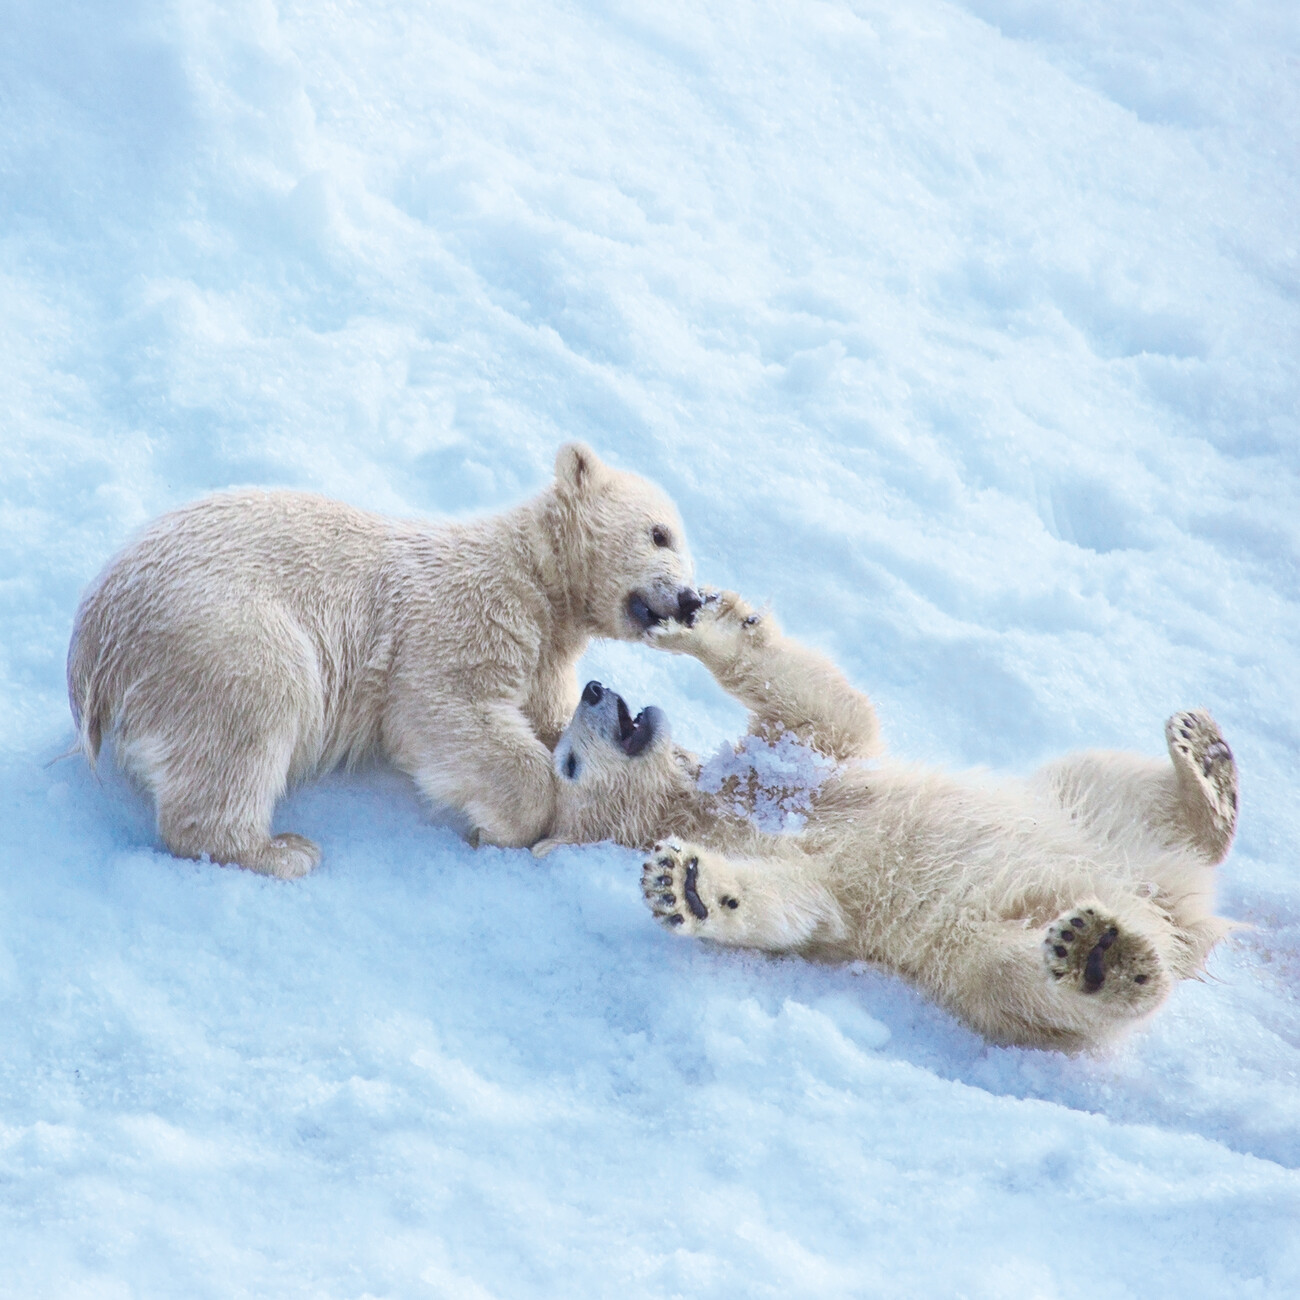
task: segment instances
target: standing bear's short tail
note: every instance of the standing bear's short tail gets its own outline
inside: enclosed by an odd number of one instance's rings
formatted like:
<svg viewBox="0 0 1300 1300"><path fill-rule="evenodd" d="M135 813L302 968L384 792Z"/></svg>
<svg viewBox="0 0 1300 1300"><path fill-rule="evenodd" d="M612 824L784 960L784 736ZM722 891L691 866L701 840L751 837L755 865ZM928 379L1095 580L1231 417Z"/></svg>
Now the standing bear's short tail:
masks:
<svg viewBox="0 0 1300 1300"><path fill-rule="evenodd" d="M70 641L66 667L69 703L77 735L72 753L80 750L94 769L101 749L103 730L106 723L102 695L99 689L98 654L85 635L84 618L86 607L84 600L77 612Z"/></svg>

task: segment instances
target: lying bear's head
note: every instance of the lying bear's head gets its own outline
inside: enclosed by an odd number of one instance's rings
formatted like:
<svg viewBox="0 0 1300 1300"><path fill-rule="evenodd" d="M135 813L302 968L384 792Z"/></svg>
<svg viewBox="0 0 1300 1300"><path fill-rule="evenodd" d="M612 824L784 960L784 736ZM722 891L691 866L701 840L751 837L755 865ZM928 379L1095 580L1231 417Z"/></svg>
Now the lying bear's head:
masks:
<svg viewBox="0 0 1300 1300"><path fill-rule="evenodd" d="M667 721L662 711L650 705L634 718L622 697L594 680L586 685L577 709L554 750L553 761L558 780L556 822L542 852L553 843L589 843L611 839L633 848L648 845L665 833L692 806L695 776L690 757L672 743Z"/></svg>
<svg viewBox="0 0 1300 1300"><path fill-rule="evenodd" d="M565 553L563 557L587 632L612 638L639 639L653 626L669 619L690 619L701 603L692 585L692 567L680 518L670 499L656 486L637 476L607 467L585 444L569 442L557 453L555 494L560 520L560 543Z"/></svg>

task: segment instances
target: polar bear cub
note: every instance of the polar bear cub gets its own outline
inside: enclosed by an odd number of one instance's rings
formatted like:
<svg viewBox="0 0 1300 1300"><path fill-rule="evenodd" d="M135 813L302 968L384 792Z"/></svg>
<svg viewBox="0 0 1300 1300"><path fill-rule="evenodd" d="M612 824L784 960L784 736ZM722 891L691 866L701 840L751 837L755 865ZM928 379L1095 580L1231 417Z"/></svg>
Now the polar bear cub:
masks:
<svg viewBox="0 0 1300 1300"><path fill-rule="evenodd" d="M688 616L698 607L681 520L665 494L642 478L608 468L584 445L571 442L557 453L554 483L533 500L502 514L466 523L433 523L385 518L307 493L244 490L216 495L161 517L111 560L79 604L68 657L69 696L82 750L93 764L110 727L119 761L155 798L159 833L171 851L285 877L302 876L319 862L318 847L297 834L269 834L273 809L289 783L377 752L411 775L428 799L463 811L475 842L525 847L547 833L555 816L555 784L550 753L578 699L575 663L593 636L638 640L663 621Z"/></svg>
<svg viewBox="0 0 1300 1300"><path fill-rule="evenodd" d="M1192 976L1231 924L1213 914L1214 871L1229 849L1236 825L1237 777L1233 756L1210 715L1198 709L1177 714L1166 724L1167 761L1108 751L1078 754L1050 763L1026 781L955 775L883 759L874 709L826 659L782 636L776 622L729 594L709 597L690 625L662 626L652 635L659 647L696 656L752 713L752 733L771 739L787 732L836 761L828 777L810 790L806 825L796 834L767 834L734 808L747 794L743 780L714 795L698 787L699 761L672 744L665 717L652 708L635 718L615 693L591 682L553 756L561 783L555 838L582 841L611 838L635 847L659 840L643 871L643 892L654 915L677 935L830 961L870 960L892 967L993 1041L1072 1050L1092 1046L1154 1012L1178 979Z"/></svg>

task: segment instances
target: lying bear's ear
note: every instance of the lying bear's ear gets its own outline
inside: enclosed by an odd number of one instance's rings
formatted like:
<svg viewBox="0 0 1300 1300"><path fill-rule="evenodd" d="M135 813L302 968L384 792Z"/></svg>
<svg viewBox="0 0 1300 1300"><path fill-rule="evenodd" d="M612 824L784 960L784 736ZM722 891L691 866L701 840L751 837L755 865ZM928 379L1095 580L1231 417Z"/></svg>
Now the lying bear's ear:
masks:
<svg viewBox="0 0 1300 1300"><path fill-rule="evenodd" d="M557 453L555 467L557 485L575 495L579 495L590 490L605 474L605 467L593 451L584 443L575 441L563 445Z"/></svg>

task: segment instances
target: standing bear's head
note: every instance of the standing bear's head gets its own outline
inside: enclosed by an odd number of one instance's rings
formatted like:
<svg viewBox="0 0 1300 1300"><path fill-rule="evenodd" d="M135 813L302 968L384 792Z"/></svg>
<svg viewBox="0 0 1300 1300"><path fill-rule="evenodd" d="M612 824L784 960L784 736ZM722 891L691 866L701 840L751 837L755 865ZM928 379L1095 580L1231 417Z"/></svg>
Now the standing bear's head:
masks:
<svg viewBox="0 0 1300 1300"><path fill-rule="evenodd" d="M588 632L603 637L640 640L651 627L669 619L690 619L702 603L692 584L692 566L680 517L670 499L658 488L641 477L606 466L585 444L574 442L563 445L557 454L555 483L556 543L578 613Z"/></svg>

